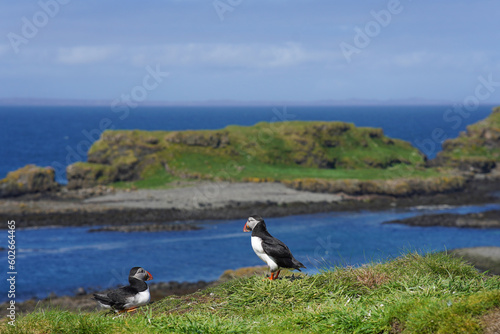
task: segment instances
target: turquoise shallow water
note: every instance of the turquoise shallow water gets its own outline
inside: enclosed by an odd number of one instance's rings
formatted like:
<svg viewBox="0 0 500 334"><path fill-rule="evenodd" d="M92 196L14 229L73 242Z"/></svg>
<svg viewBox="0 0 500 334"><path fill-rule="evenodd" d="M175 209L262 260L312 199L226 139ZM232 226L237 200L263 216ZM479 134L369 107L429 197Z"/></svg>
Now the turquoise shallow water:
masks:
<svg viewBox="0 0 500 334"><path fill-rule="evenodd" d="M88 227L31 229L17 230L18 255L17 297L20 301L34 296L44 297L53 292L60 294L71 294L79 287L102 289L126 283L128 272L133 266L142 266L153 274L155 282L175 280L180 281L216 280L224 270L263 264L252 251L249 234L242 231L245 220L229 220L225 221L205 221L201 223L203 229L195 231L118 233L114 232L88 233ZM386 260L411 250L425 252L473 246L500 246L500 229L489 230L435 227L410 227L402 225L383 225L382 222L422 214L447 212L460 213L477 212L500 208L499 203L480 206L443 207L373 212L336 212L265 219L270 233L286 243L296 257L309 268L305 272L313 273L326 266L355 264Z"/></svg>

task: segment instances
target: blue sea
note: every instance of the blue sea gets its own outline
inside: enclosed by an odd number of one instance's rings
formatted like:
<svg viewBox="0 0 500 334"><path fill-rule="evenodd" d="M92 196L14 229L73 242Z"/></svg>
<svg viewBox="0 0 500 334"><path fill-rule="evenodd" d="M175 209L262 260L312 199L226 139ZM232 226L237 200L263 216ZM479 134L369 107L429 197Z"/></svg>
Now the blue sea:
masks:
<svg viewBox="0 0 500 334"><path fill-rule="evenodd" d="M269 106L265 107L147 107L117 112L105 107L0 107L0 177L29 163L56 168L58 181L65 182L64 167L73 162L86 159L86 151L105 129L181 130L188 129L219 129L231 124L250 125L263 121L272 122L287 120L334 120L351 122L358 126L381 127L388 136L406 140L418 147L432 159L440 149L444 137L453 138L468 125L486 117L491 111L492 106L482 106L473 111L459 113L446 106L301 107ZM197 222L204 228L196 231L119 233L113 232L89 233L87 227L24 229L16 230L17 260L16 300L20 301L34 297L42 298L53 292L57 294L72 294L79 286L90 290L107 288L127 283L127 274L131 267L142 266L152 273L156 282L173 280L182 281L215 280L226 270L262 264L251 249L250 236L242 231L245 220ZM433 227L428 228L397 225L382 225L384 221L404 218L422 214L449 212L459 213L478 212L500 208L499 203L487 203L479 206L445 207L419 207L402 210L397 209L378 212L337 212L266 219L270 232L288 245L296 257L308 267L306 273L316 273L318 269L330 266L383 261L413 250L424 252L475 246L500 246L500 229L488 230ZM0 247L6 247L8 239L6 231L0 241ZM0 295L0 302L7 300L7 293ZM2 291L7 291L5 281L1 285ZM8 271L6 258L3 267Z"/></svg>

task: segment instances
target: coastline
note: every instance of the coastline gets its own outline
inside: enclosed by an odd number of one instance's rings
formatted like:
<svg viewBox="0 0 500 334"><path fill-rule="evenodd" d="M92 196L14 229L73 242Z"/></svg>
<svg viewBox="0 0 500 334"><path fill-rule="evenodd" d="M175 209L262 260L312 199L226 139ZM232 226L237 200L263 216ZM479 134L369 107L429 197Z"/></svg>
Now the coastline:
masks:
<svg viewBox="0 0 500 334"><path fill-rule="evenodd" d="M252 183L204 182L192 183L175 188L159 190L137 190L127 191L108 188L102 188L84 193L64 189L56 193L29 195L4 199L0 199L0 220L16 220L17 228L59 226L78 226L127 225L142 223L157 223L190 222L200 220L242 219L256 213L264 217L273 217L334 211L384 210L394 208L436 205L467 205L499 202L493 193L500 191L500 180L496 178L480 179L476 178L468 182L463 191L431 195L420 195L405 197L400 197L377 195L356 195L317 193L292 189L280 183Z"/></svg>

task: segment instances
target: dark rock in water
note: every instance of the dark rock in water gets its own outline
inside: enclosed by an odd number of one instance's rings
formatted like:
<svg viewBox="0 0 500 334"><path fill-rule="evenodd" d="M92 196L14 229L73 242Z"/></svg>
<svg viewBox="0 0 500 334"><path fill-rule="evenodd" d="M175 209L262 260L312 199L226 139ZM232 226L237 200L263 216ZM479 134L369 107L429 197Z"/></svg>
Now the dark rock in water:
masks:
<svg viewBox="0 0 500 334"><path fill-rule="evenodd" d="M468 228L500 228L500 210L493 210L479 213L459 214L444 214L422 215L405 219L385 222L383 224L401 224L413 226L422 226L426 227L431 226L457 227Z"/></svg>
<svg viewBox="0 0 500 334"><path fill-rule="evenodd" d="M18 196L26 194L49 192L58 190L60 186L55 180L55 172L53 168L49 167L45 168L33 165L26 165L26 166L15 171L8 173L6 178L0 180L0 198Z"/></svg>
<svg viewBox="0 0 500 334"><path fill-rule="evenodd" d="M127 233L132 232L148 232L171 231L183 231L198 230L202 228L196 225L183 223L179 224L170 224L147 224L129 225L111 226L107 226L99 228L92 228L87 232L123 232Z"/></svg>

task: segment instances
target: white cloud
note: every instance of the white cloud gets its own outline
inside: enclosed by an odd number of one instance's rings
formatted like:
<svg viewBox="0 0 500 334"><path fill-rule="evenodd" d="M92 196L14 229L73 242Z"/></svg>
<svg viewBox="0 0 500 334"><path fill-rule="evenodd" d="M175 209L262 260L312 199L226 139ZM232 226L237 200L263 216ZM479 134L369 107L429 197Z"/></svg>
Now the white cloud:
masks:
<svg viewBox="0 0 500 334"><path fill-rule="evenodd" d="M109 57L115 53L117 47L109 46L74 46L76 47L62 48L57 49L57 56L56 58L58 62L66 64L82 64L100 62L109 59Z"/></svg>
<svg viewBox="0 0 500 334"><path fill-rule="evenodd" d="M172 44L161 47L161 56L156 59L158 61L172 65L203 66L230 67L257 68L266 68L295 66L303 63L324 58L326 61L327 54L311 52L305 49L300 44L294 43L284 43L279 45L269 44L232 44L218 43L212 44L193 43L189 44ZM136 58L142 58L137 55Z"/></svg>

